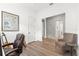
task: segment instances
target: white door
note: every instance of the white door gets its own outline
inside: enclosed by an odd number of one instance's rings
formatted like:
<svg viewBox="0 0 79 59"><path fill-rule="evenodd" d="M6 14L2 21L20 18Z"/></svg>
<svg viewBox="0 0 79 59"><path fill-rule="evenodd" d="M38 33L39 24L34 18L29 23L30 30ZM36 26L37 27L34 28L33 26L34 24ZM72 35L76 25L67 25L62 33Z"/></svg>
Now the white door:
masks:
<svg viewBox="0 0 79 59"><path fill-rule="evenodd" d="M28 21L28 42L36 41L35 40L35 19L31 16L29 16Z"/></svg>
<svg viewBox="0 0 79 59"><path fill-rule="evenodd" d="M63 29L63 21L56 21L56 31L55 36L59 39L63 39L63 32L64 34Z"/></svg>

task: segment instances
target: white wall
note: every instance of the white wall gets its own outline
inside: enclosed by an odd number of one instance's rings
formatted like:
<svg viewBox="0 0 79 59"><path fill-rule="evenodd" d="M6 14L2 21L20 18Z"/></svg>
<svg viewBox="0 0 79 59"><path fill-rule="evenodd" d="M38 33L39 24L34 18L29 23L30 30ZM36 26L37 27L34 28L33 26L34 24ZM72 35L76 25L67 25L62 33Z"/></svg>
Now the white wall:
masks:
<svg viewBox="0 0 79 59"><path fill-rule="evenodd" d="M65 19L65 32L72 33L78 33L79 35L79 25L78 27L79 23L78 25L79 15L79 4L71 4L65 3L67 4L60 3L58 4L54 4L51 6L47 8L42 10L39 12L38 11L37 23L38 27L36 28L37 30L37 37L35 37L39 40L42 40L42 34L41 36L42 32L42 18L44 18L52 16L59 14L65 13L66 14ZM79 41L79 39L77 40ZM77 43L79 44L79 42Z"/></svg>
<svg viewBox="0 0 79 59"><path fill-rule="evenodd" d="M18 32L26 34L25 35L26 42L30 41L28 39L28 24L29 16L34 16L34 12L33 12L27 8L25 8L27 7L22 5L24 4L0 4L0 17L1 15L1 11L5 11L11 13L18 15L19 15L19 23L20 21L19 26L20 24L19 29L20 27L19 31L7 32L5 32L6 35L9 42L13 42L15 39L15 37ZM1 16L0 18L0 23L1 23ZM1 28L1 24L0 24L0 28Z"/></svg>
<svg viewBox="0 0 79 59"><path fill-rule="evenodd" d="M26 8L27 7L22 4L0 4L0 12L3 11L9 12L14 14L19 15L20 19L19 17L20 23L20 31L16 32L5 32L7 37L9 41L9 42L13 42L15 39L16 34L19 32L24 33L26 37L25 40L26 38L26 42L29 42L37 40L42 40L42 18L44 18L52 16L63 13L66 13L65 24L65 32L69 32L73 33L71 32L79 34L79 23L78 25L79 19L78 21L79 17L79 12L78 14L79 10L79 4L55 4L47 8L42 10L40 8L41 12L40 10L37 14L34 10L34 13L33 10L28 10L30 9ZM32 26L30 26L30 31L29 29L28 25L29 27L29 20L28 22L29 18L31 22L30 22ZM0 23L1 23L1 17L0 18ZM1 24L0 24L0 28L1 28ZM29 31L30 33L31 34L28 33ZM1 16L1 12L0 15ZM30 41L29 39L30 37Z"/></svg>

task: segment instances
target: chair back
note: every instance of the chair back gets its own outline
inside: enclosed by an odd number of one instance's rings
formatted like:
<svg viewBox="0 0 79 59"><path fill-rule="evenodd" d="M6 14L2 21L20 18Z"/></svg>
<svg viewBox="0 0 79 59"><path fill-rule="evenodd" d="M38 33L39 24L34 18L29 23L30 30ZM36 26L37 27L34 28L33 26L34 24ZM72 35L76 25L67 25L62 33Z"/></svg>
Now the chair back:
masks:
<svg viewBox="0 0 79 59"><path fill-rule="evenodd" d="M24 34L17 34L16 38L13 44L13 48L17 48L19 49L15 52L19 53L22 53L23 46L24 42L24 38L25 38Z"/></svg>
<svg viewBox="0 0 79 59"><path fill-rule="evenodd" d="M64 33L64 38L65 42L70 43L78 44L77 43L77 34L71 33Z"/></svg>

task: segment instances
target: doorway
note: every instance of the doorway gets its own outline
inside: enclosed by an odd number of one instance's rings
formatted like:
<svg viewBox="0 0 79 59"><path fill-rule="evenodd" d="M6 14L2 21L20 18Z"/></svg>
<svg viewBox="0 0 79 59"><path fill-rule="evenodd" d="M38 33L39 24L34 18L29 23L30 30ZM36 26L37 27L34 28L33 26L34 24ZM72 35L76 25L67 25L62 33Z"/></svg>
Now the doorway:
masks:
<svg viewBox="0 0 79 59"><path fill-rule="evenodd" d="M43 26L42 25L43 30L42 35L43 38L50 38L63 39L63 35L65 31L65 13L62 14L61 14L54 16L48 17L42 20L42 24Z"/></svg>

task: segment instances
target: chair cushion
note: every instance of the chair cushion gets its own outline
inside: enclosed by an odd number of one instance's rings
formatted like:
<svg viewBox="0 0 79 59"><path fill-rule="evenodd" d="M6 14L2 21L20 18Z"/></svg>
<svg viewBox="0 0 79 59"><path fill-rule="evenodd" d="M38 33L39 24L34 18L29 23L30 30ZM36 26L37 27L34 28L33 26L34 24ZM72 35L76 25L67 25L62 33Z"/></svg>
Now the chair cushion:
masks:
<svg viewBox="0 0 79 59"><path fill-rule="evenodd" d="M7 52L12 50L12 48L4 48L5 56ZM15 52L13 52L8 55L10 56L16 56L17 53Z"/></svg>

